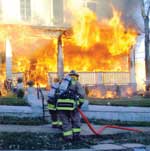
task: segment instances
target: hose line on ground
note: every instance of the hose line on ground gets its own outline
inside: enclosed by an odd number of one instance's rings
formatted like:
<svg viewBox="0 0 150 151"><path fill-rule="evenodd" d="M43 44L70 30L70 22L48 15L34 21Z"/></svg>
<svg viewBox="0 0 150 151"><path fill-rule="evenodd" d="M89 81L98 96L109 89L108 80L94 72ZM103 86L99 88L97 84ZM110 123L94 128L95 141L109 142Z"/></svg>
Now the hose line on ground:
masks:
<svg viewBox="0 0 150 151"><path fill-rule="evenodd" d="M86 123L90 129L95 135L99 135L107 128L111 128L125 130L138 132L142 132L144 131L134 128L130 128L124 127L113 125L105 125L101 127L97 130L93 127L84 113L78 108L78 110L81 116Z"/></svg>

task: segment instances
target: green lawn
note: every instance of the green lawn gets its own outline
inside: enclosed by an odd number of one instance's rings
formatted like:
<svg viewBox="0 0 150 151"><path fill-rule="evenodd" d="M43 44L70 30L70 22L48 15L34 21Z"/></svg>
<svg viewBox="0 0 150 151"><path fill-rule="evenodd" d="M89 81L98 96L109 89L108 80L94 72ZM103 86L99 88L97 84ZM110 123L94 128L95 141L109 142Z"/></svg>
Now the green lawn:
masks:
<svg viewBox="0 0 150 151"><path fill-rule="evenodd" d="M18 98L14 96L6 96L4 97L0 97L0 105L8 105L21 106L25 106L29 105L24 99Z"/></svg>
<svg viewBox="0 0 150 151"><path fill-rule="evenodd" d="M88 98L90 104L95 105L104 105L119 106L130 106L145 107L150 107L150 98L146 98L139 96L138 97L126 98L110 99L106 99L92 98Z"/></svg>
<svg viewBox="0 0 150 151"><path fill-rule="evenodd" d="M33 117L35 118L29 117L21 117L23 118L8 116L0 116L0 124L9 124L24 125L39 125L48 124L49 123L50 125L50 122L49 122L45 120L44 121L42 117Z"/></svg>

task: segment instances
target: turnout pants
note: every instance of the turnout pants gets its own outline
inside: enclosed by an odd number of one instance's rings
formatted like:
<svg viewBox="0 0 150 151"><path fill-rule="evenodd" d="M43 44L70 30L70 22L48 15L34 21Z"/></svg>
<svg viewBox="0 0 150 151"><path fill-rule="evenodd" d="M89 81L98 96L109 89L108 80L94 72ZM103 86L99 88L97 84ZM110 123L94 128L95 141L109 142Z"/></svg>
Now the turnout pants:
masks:
<svg viewBox="0 0 150 151"><path fill-rule="evenodd" d="M57 110L49 110L49 112L51 116L51 120L52 122L51 123L53 128L60 128L62 125L62 123L60 119L59 114Z"/></svg>
<svg viewBox="0 0 150 151"><path fill-rule="evenodd" d="M80 128L81 124L81 120L79 112L78 113L77 109L76 109L72 111L59 111L60 118L62 122L62 126L63 134L64 139L70 139L75 138L73 139L79 138L80 133L81 129Z"/></svg>

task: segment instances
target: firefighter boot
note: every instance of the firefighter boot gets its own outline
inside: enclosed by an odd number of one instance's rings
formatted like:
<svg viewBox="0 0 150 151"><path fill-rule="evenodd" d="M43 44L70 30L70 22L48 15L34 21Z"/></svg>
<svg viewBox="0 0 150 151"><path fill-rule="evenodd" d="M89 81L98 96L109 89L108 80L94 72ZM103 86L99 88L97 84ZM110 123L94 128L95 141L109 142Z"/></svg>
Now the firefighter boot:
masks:
<svg viewBox="0 0 150 151"><path fill-rule="evenodd" d="M73 141L77 142L80 141L81 141L81 139L80 134L73 134Z"/></svg>

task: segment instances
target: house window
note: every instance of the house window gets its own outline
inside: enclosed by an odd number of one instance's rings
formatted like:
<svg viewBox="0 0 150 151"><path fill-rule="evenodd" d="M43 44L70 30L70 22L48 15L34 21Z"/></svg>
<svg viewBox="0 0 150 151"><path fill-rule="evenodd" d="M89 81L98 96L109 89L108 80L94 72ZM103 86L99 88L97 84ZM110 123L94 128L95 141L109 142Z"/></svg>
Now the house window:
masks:
<svg viewBox="0 0 150 151"><path fill-rule="evenodd" d="M27 21L29 21L31 18L31 5L30 0L20 0L20 11L22 20Z"/></svg>
<svg viewBox="0 0 150 151"><path fill-rule="evenodd" d="M54 14L53 18L54 16L54 20L53 20L55 25L59 25L63 24L64 17L64 13L63 10L64 12L63 7L63 0L53 0L53 16Z"/></svg>

